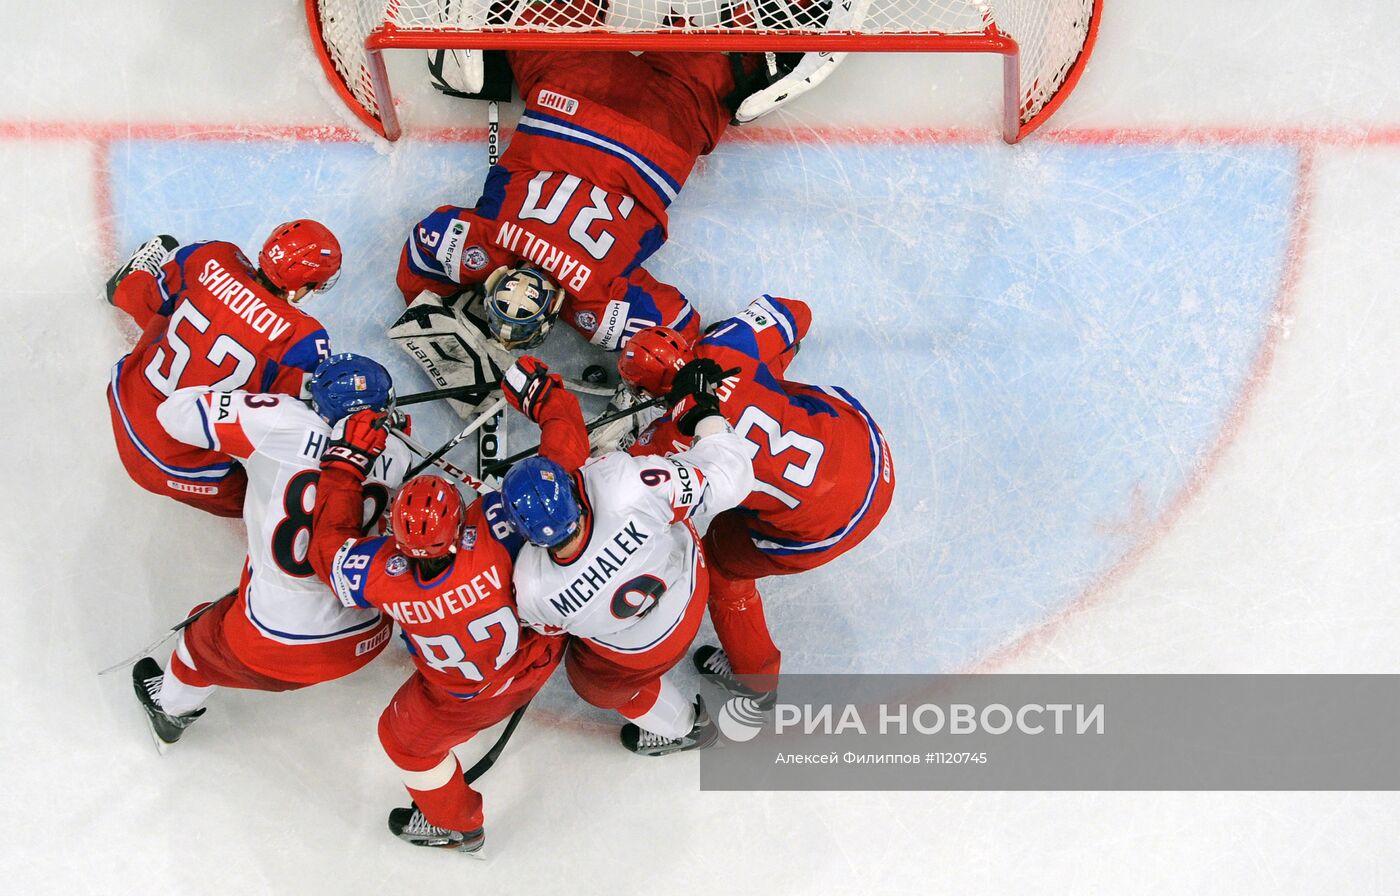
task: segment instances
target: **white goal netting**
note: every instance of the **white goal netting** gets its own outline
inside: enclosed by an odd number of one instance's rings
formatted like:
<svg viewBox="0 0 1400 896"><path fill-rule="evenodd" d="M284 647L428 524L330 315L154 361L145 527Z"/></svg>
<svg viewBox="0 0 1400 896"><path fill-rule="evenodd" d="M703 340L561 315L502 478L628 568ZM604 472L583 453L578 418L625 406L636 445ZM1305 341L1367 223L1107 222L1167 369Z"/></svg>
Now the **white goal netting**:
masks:
<svg viewBox="0 0 1400 896"><path fill-rule="evenodd" d="M782 49L845 49L871 51L918 48L933 52L954 49L1009 53L996 40L1009 37L1017 43L1019 74L1015 88L1016 115L1023 130L1071 86L1092 35L1102 0L550 0L307 0L310 23L328 70L342 94L370 124L382 120L381 105L388 101L375 92L375 54L387 47L472 48L470 35L512 35L512 46L528 47L531 36L600 35L635 38L640 47L655 48L657 39L674 48L703 45L708 49L726 49L723 41L767 35L782 42ZM802 47L800 41L837 36L848 44ZM365 44L373 35L376 46L368 51Z"/></svg>

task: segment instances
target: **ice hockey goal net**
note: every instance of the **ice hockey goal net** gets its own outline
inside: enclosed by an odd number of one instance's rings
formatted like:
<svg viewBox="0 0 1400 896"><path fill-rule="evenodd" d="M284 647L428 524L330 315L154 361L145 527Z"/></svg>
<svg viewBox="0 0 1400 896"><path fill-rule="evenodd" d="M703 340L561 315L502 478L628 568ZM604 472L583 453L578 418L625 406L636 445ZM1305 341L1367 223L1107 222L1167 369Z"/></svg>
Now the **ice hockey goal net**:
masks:
<svg viewBox="0 0 1400 896"><path fill-rule="evenodd" d="M400 132L382 52L389 49L515 49L733 51L989 52L1003 55L1004 105L1002 132L1007 142L1016 142L1048 119L1074 87L1091 53L1103 0L552 0L306 0L308 21L321 62L335 90L365 124L392 141Z"/></svg>

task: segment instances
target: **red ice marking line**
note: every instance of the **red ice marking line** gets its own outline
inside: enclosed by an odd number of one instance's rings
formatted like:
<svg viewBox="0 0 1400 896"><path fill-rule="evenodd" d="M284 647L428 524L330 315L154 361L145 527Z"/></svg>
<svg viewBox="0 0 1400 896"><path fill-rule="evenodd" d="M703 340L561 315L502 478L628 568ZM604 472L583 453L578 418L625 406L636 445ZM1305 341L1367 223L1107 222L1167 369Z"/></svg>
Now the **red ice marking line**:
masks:
<svg viewBox="0 0 1400 896"><path fill-rule="evenodd" d="M1294 303L1308 240L1315 187L1314 179L1315 143L1300 143L1295 193L1290 216L1289 235L1279 290L1261 343L1248 376L1233 407L1225 417L1215 442L1162 514L1124 555L1066 607L991 653L973 662L963 673L992 673L1034 648L1045 644L1079 613L1101 601L1173 529L1187 507L1216 472L1221 460L1233 445L1243 424L1272 368L1280 338Z"/></svg>
<svg viewBox="0 0 1400 896"><path fill-rule="evenodd" d="M343 125L323 125L154 122L0 121L0 140L163 140L226 141L291 140L328 142L369 142L365 132ZM1279 143L1347 147L1400 145L1400 125L1363 128L1292 126L1247 126L1086 128L1040 130L1032 141L1062 144L1257 144ZM985 128L808 127L765 127L757 128L730 128L724 142L771 143L947 143L958 144L999 143L1000 135ZM406 135L420 141L450 143L485 139L486 127L444 128L411 129Z"/></svg>
<svg viewBox="0 0 1400 896"><path fill-rule="evenodd" d="M110 170L110 158L111 140L97 139L92 144L92 172L94 212L97 220L98 248L102 269L109 271L114 270L118 264L115 230L115 214L112 198Z"/></svg>

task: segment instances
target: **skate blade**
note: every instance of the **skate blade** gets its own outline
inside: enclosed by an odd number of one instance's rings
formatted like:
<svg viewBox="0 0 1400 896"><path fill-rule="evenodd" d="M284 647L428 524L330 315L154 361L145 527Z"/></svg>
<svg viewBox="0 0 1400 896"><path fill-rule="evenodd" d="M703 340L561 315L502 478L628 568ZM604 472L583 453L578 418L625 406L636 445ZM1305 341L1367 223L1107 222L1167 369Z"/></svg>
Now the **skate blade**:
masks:
<svg viewBox="0 0 1400 896"><path fill-rule="evenodd" d="M165 756L167 752L173 744L166 743L158 734L148 714L147 721L147 728L152 740L156 747L157 751L160 756Z"/></svg>

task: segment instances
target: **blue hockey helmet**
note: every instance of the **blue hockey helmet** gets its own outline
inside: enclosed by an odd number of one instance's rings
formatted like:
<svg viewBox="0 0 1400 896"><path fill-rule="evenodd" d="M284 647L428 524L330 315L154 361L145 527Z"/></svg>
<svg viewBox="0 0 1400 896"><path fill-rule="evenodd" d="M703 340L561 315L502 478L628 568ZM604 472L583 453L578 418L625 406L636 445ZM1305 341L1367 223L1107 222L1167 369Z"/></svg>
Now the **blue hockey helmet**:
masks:
<svg viewBox="0 0 1400 896"><path fill-rule="evenodd" d="M517 462L505 475L500 490L511 522L519 533L532 543L544 547L554 547L564 542L579 529L582 512L569 475L560 465L548 459L536 456Z"/></svg>
<svg viewBox="0 0 1400 896"><path fill-rule="evenodd" d="M529 265L502 267L493 272L484 285L484 304L489 332L505 347L515 350L535 347L543 342L562 308L564 293L542 270Z"/></svg>
<svg viewBox="0 0 1400 896"><path fill-rule="evenodd" d="M326 358L320 362L313 373L308 386L314 408L321 417L332 424L363 409L386 411L390 409L393 401L393 387L391 377L384 367L369 357L348 353L341 353Z"/></svg>

